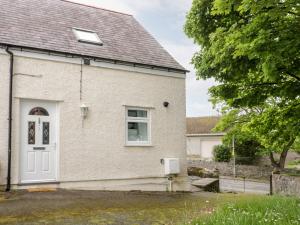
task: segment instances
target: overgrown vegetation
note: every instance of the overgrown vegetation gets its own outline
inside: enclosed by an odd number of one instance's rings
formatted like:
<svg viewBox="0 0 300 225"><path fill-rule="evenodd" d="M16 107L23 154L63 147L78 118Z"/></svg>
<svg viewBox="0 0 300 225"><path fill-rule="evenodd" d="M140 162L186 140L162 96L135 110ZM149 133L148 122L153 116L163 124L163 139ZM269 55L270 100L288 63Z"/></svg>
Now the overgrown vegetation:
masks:
<svg viewBox="0 0 300 225"><path fill-rule="evenodd" d="M232 154L231 150L228 146L224 145L217 145L216 147L215 145L213 150L214 160L217 162L229 162L231 158Z"/></svg>
<svg viewBox="0 0 300 225"><path fill-rule="evenodd" d="M192 223L194 225L250 225L256 224L269 225L287 225L300 224L300 199L274 196L242 196L237 200L233 202L224 204L211 213L207 216L203 218L197 220Z"/></svg>
<svg viewBox="0 0 300 225"><path fill-rule="evenodd" d="M192 61L196 69L198 79L213 79L218 83L209 90L213 104L221 106L223 115L223 128L227 131L233 130L246 133L254 138L260 145L260 154L269 155L273 166L281 170L284 166L287 154L289 150L297 149L300 143L300 29L299 0L266 0L262 1L246 0L193 0L192 8L188 14L185 29L186 34L201 46L200 51L195 54ZM273 153L280 153L280 159L275 161Z"/></svg>

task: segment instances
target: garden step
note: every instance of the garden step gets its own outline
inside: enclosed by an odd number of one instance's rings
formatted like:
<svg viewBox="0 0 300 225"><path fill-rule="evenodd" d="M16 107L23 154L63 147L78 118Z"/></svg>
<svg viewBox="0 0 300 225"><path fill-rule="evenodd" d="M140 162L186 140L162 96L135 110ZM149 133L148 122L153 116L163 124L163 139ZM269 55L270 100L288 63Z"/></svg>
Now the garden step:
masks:
<svg viewBox="0 0 300 225"><path fill-rule="evenodd" d="M192 181L192 185L202 189L205 191L215 192L219 192L219 179L211 178L203 178L199 179Z"/></svg>

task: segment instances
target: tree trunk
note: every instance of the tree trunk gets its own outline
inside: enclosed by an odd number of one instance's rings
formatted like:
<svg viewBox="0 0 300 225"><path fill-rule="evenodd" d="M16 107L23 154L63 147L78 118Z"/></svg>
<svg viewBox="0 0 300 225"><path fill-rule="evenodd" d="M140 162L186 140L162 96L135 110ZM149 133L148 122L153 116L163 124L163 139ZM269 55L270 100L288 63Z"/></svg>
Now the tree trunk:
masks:
<svg viewBox="0 0 300 225"><path fill-rule="evenodd" d="M274 159L273 151L272 153L271 151L269 156L271 161L272 166L277 169L280 170L284 169L285 165L286 158L289 150L290 148L293 144L295 140L295 138L291 138L289 142L284 147L280 155L280 158L278 162Z"/></svg>
<svg viewBox="0 0 300 225"><path fill-rule="evenodd" d="M289 149L282 151L280 155L279 164L278 162L279 166L280 169L284 169L285 165L285 163L287 155Z"/></svg>
<svg viewBox="0 0 300 225"><path fill-rule="evenodd" d="M279 167L280 169L284 169L285 165L286 158L289 150L290 148L293 144L295 140L295 138L291 138L290 140L284 148L280 155L279 163Z"/></svg>
<svg viewBox="0 0 300 225"><path fill-rule="evenodd" d="M269 159L270 157L271 165L275 168L279 168L279 163L277 162L276 161L274 158L273 152L270 152Z"/></svg>

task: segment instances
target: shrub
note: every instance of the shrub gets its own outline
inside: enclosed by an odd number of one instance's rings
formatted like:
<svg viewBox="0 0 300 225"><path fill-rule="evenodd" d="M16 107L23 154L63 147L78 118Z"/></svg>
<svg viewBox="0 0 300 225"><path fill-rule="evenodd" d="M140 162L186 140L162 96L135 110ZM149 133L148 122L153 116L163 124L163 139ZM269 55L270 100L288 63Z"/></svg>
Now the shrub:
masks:
<svg viewBox="0 0 300 225"><path fill-rule="evenodd" d="M231 150L228 146L222 145L218 145L216 146L215 146L213 150L214 160L217 162L229 162L231 158L232 155Z"/></svg>

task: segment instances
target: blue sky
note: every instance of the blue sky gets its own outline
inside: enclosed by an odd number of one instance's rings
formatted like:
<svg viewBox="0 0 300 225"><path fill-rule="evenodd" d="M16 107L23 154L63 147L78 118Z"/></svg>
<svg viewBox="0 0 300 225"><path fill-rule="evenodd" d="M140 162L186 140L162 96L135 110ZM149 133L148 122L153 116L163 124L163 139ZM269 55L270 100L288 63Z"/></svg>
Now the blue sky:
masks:
<svg viewBox="0 0 300 225"><path fill-rule="evenodd" d="M200 80L196 80L194 68L190 63L193 54L197 51L198 47L194 45L192 40L188 39L183 32L183 27L186 14L190 8L193 0L72 0L72 1L96 6L108 9L127 13L132 15L151 33L170 54L186 68L191 71L187 76L186 83L186 90L187 116L209 116L217 114L210 103L209 104L208 88L214 84L211 80L206 81Z"/></svg>

